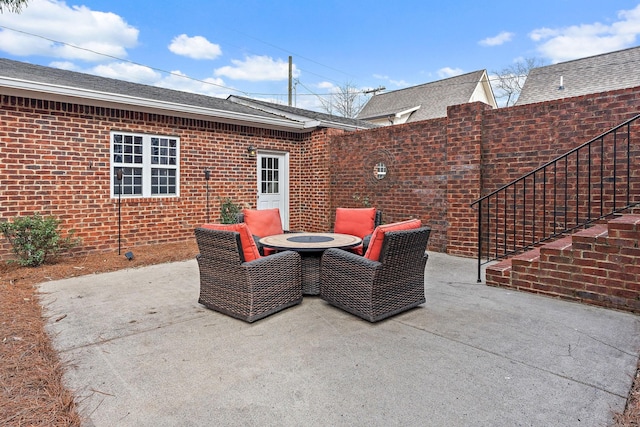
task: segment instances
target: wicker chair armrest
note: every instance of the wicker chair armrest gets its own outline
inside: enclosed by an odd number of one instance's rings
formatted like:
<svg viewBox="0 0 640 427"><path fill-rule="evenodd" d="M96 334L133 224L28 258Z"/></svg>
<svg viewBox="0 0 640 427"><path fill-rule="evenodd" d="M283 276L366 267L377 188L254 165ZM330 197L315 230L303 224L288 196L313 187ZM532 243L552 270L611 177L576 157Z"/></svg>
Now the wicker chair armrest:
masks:
<svg viewBox="0 0 640 427"><path fill-rule="evenodd" d="M254 283L266 283L285 280L300 284L302 280L301 265L301 257L299 253L292 251L284 251L248 262L243 263L241 267L246 270L248 279Z"/></svg>
<svg viewBox="0 0 640 427"><path fill-rule="evenodd" d="M262 257L248 262L243 263L243 265L262 268L267 265L276 263L280 264L289 262L294 264L300 261L301 258L299 253L292 251L283 251L281 252L277 252L271 255Z"/></svg>
<svg viewBox="0 0 640 427"><path fill-rule="evenodd" d="M371 240L372 234L367 234L369 235L364 236L362 240L363 250L363 254L366 253L367 250Z"/></svg>
<svg viewBox="0 0 640 427"><path fill-rule="evenodd" d="M341 249L335 248L330 248L325 251L323 257L323 263L325 255L327 258L327 262L331 262L331 259L339 259L344 262L352 263L370 268L376 268L380 266L380 262L371 260L355 253Z"/></svg>
<svg viewBox="0 0 640 427"><path fill-rule="evenodd" d="M371 260L357 254L340 249L332 248L324 252L321 263L321 277L330 276L334 278L338 276L349 279L354 277L369 278L365 280L372 280L383 265L380 262Z"/></svg>

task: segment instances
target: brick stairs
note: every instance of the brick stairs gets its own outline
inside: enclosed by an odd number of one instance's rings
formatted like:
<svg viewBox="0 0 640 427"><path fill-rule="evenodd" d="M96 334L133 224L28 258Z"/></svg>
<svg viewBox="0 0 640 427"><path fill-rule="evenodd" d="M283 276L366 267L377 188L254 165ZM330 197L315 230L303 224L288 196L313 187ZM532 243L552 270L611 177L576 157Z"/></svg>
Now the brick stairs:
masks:
<svg viewBox="0 0 640 427"><path fill-rule="evenodd" d="M635 214L617 216L604 223L596 224L588 228L489 266L486 270L486 285L509 288L543 294L605 307L640 313L640 214Z"/></svg>

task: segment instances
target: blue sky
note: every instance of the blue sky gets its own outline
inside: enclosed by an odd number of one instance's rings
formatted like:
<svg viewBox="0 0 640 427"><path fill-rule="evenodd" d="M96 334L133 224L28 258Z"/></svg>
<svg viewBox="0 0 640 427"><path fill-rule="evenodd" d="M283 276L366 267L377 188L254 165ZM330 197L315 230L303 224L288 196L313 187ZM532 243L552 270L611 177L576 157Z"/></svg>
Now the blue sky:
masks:
<svg viewBox="0 0 640 427"><path fill-rule="evenodd" d="M223 97L232 94L287 103L288 56L294 57L295 105L302 108L321 109L320 98L325 99L346 83L363 90L382 86L390 91L478 70L499 71L524 58L535 58L549 64L637 46L640 32L640 1L609 0L467 1L436 2L407 0L402 2L323 0L220 1L214 0L153 1L145 0L31 0L19 15L6 11L0 15L0 56L21 61L62 68L153 85Z"/></svg>

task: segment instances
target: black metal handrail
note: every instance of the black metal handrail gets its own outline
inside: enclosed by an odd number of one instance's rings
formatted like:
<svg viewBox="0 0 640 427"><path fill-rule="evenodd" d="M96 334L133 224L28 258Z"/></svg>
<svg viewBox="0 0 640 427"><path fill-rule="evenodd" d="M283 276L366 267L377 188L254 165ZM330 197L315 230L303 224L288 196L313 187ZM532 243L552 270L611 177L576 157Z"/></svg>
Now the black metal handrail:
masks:
<svg viewBox="0 0 640 427"><path fill-rule="evenodd" d="M640 204L640 138L636 137L640 130L640 114L612 129L473 202L471 206L477 206L478 216L478 282L481 281L481 264L501 259L534 247L539 244Z"/></svg>

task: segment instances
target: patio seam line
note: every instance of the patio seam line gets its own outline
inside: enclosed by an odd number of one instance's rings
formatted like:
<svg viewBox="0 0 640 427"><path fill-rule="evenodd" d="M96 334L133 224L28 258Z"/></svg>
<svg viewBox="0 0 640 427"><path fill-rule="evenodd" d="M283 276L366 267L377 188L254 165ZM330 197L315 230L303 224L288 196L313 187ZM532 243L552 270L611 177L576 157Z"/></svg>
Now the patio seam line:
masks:
<svg viewBox="0 0 640 427"><path fill-rule="evenodd" d="M624 396L614 392L605 389L600 386L592 384L563 375L544 368L529 364L517 359L489 350L466 343L462 341L451 338L441 334L418 327L402 321L397 322L404 325L439 337L475 349L510 361L537 370L551 374L558 377L602 391L606 393L626 400L628 396Z"/></svg>
<svg viewBox="0 0 640 427"><path fill-rule="evenodd" d="M76 346L67 348L68 349L56 350L60 353L64 353L80 349L89 347L96 346L120 339L127 338L144 333L145 333L170 326L201 319L207 315L205 311L201 316L195 317L174 322L169 322L165 323L149 328L142 329L128 334L95 341L81 345ZM60 333L56 334L60 336Z"/></svg>
<svg viewBox="0 0 640 427"><path fill-rule="evenodd" d="M592 336L586 332L584 332L578 329L572 329L576 332L604 345L626 355L633 357L638 357L638 353L631 353L626 350L618 348L619 347L614 346ZM634 322L639 323L640 321L637 320Z"/></svg>

